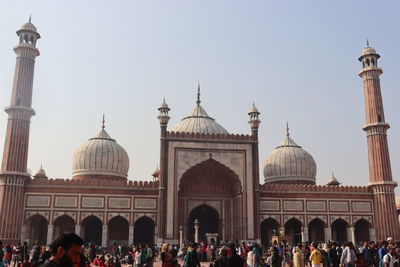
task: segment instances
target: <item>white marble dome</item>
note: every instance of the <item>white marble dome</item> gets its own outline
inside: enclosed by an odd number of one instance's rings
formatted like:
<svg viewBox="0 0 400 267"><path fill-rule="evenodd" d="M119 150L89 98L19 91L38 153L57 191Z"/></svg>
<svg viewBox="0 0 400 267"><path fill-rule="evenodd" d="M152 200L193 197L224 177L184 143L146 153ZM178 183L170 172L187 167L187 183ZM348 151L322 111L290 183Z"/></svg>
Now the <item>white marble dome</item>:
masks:
<svg viewBox="0 0 400 267"><path fill-rule="evenodd" d="M298 146L289 136L288 132L286 137L280 145L271 153L267 156L264 166L264 178L265 183L286 183L309 184L315 184L316 180L316 163L312 156L300 146Z"/></svg>
<svg viewBox="0 0 400 267"><path fill-rule="evenodd" d="M229 134L228 131L219 124L212 118L209 116L200 104L200 98L198 92L198 98L195 107L189 115L184 118L176 125L170 129L170 131L177 132L195 133L216 134Z"/></svg>
<svg viewBox="0 0 400 267"><path fill-rule="evenodd" d="M108 135L103 126L100 132L86 143L80 146L75 152L73 158L72 171L73 177L90 176L94 176L98 175L103 176L114 176L127 178L129 167L129 158L127 153L124 148Z"/></svg>

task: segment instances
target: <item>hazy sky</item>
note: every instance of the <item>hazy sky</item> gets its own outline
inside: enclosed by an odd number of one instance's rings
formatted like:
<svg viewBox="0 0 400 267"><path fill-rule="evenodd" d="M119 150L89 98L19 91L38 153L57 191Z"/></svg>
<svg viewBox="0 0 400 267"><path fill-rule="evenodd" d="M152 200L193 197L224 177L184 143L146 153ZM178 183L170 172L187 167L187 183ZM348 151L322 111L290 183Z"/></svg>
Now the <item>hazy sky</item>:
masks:
<svg viewBox="0 0 400 267"><path fill-rule="evenodd" d="M315 158L317 165L317 184L325 184L333 171L341 183L348 185L363 185L369 183L366 136L361 128L365 122L362 81L357 74L361 67L357 59L365 45L366 37L381 56L380 65L383 69L382 88L386 119L390 124L389 141L394 181L399 181L400 170L399 57L400 1L211 1L206 0L198 1L50 1L2 1L0 5L0 106L5 108L9 103L16 57L11 48L17 44L16 30L31 17L42 37L36 45L42 51L36 62L34 83L33 106L37 114L32 118L28 167L35 173L42 163L49 177L71 178L71 160L75 149L92 137L100 130L102 113L106 114L106 131L128 151L130 159L129 179L149 179L159 161L159 124L157 118L157 109L164 96L171 109L169 127L173 126L194 107L197 82L202 84L202 104L206 111L231 133L250 133L247 113L253 101L261 112L260 139L260 169L266 157L285 137L285 121L289 121L291 137ZM6 112L0 112L0 141L3 146L7 119Z"/></svg>

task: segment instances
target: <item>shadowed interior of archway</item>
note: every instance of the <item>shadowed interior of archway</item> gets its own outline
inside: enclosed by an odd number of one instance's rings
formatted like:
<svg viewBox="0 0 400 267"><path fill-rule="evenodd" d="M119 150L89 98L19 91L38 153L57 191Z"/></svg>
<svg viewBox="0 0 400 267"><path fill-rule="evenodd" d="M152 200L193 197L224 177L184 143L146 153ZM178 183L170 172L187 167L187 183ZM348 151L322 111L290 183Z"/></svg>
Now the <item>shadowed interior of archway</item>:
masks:
<svg viewBox="0 0 400 267"><path fill-rule="evenodd" d="M92 216L87 217L83 220L81 224L82 226L82 231L84 240L86 244L90 244L101 245L102 243L102 221L97 217L92 215Z"/></svg>
<svg viewBox="0 0 400 267"><path fill-rule="evenodd" d="M205 233L219 233L218 239L224 238L228 240L242 239L243 229L243 200L241 183L237 174L228 167L213 159L208 159L190 168L183 174L179 184L179 200L178 198L179 225L186 225L185 236L188 240L194 239L194 232L193 223L196 218L192 217L191 213L203 218L200 223L202 229L209 229L201 233L201 239L205 239ZM196 211L187 210L188 201L204 201L204 206ZM217 210L208 205L205 201L213 201L219 205L221 210ZM205 224L205 222L212 222L214 228ZM225 236L222 236L222 231Z"/></svg>
<svg viewBox="0 0 400 267"><path fill-rule="evenodd" d="M134 228L134 243L135 245L144 244L153 244L154 242L155 226L154 221L150 218L146 216L144 216L139 219L135 221Z"/></svg>
<svg viewBox="0 0 400 267"><path fill-rule="evenodd" d="M48 222L42 215L36 214L29 218L26 223L26 236L28 239L29 245L37 245L41 246L46 245L47 241Z"/></svg>
<svg viewBox="0 0 400 267"><path fill-rule="evenodd" d="M199 225L199 241L206 241L206 233L220 233L219 226L219 215L217 211L213 208L207 205L201 205L192 210L189 216L189 231L188 240L194 241L194 236L195 232L194 227L194 222L196 219L200 222Z"/></svg>

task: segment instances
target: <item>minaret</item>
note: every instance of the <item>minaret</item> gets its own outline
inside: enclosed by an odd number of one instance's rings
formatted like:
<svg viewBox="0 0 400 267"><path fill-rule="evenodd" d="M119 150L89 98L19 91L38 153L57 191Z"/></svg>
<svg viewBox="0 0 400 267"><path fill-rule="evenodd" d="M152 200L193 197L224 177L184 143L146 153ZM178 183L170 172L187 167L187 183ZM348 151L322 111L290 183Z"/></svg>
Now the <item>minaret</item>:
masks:
<svg viewBox="0 0 400 267"><path fill-rule="evenodd" d="M362 69L358 75L363 79L365 103L366 123L363 129L367 134L369 171L370 179L370 186L373 190L374 210L374 225L377 240L383 240L390 236L396 240L400 240L399 225L397 218L394 189L398 184L393 181L392 177L387 138L387 131L391 126L385 120L379 77L382 73L382 69L378 67L379 54L367 43L367 47L363 50L359 60L362 64Z"/></svg>
<svg viewBox="0 0 400 267"><path fill-rule="evenodd" d="M29 138L30 119L35 113L31 106L33 81L35 58L39 55L39 51L36 47L36 42L40 37L35 26L31 23L31 19L16 32L19 38L19 44L13 48L17 56L16 65L10 103L5 109L8 114L8 121L5 140L1 170L0 177L0 239L4 241L20 241L20 230L23 220L23 209L24 189L25 181L31 177L27 172L27 165Z"/></svg>
<svg viewBox="0 0 400 267"><path fill-rule="evenodd" d="M167 202L167 188L168 168L167 170L168 162L168 150L167 127L170 118L168 114L170 110L164 98L163 101L158 109L159 113L158 120L159 118L161 132L160 133L160 163L159 184L159 188L158 211L157 221L158 231L158 241L163 242L166 236L165 234L166 224Z"/></svg>
<svg viewBox="0 0 400 267"><path fill-rule="evenodd" d="M260 229L261 221L260 223L259 204L259 189L260 185L259 174L259 158L258 143L259 145L258 138L258 132L259 126L261 122L259 118L260 113L255 106L254 101L252 106L248 113L249 117L249 121L248 122L251 128L252 137L253 141L252 146L252 166L253 184L254 196L253 200L254 214L254 232L256 239L258 236L259 242L261 239Z"/></svg>

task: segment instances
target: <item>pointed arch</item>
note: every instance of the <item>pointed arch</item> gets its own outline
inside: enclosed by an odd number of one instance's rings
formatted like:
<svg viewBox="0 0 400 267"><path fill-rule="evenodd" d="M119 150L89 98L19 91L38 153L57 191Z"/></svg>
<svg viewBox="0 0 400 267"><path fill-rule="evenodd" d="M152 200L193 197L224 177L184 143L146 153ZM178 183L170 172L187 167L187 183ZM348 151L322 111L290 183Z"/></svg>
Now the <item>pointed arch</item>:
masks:
<svg viewBox="0 0 400 267"><path fill-rule="evenodd" d="M348 241L347 234L348 222L342 218L338 218L331 223L332 239L332 240L337 241L343 243L343 242Z"/></svg>
<svg viewBox="0 0 400 267"><path fill-rule="evenodd" d="M98 216L93 215L89 215L84 218L81 222L81 228L82 236L86 244L90 244L89 243L97 245L101 245L102 243L102 236L103 224L101 220Z"/></svg>
<svg viewBox="0 0 400 267"><path fill-rule="evenodd" d="M363 218L359 218L354 225L355 235L355 240L358 245L364 241L369 241L370 239L370 234L369 232L372 227L371 223L365 219Z"/></svg>
<svg viewBox="0 0 400 267"><path fill-rule="evenodd" d="M66 233L71 233L75 232L75 226L76 224L74 219L70 216L66 214L63 214L54 219L53 223L54 227L54 231L53 238L58 236L59 234Z"/></svg>
<svg viewBox="0 0 400 267"><path fill-rule="evenodd" d="M322 220L318 218L314 218L314 219L310 221L308 225L309 241L312 242L312 241L317 242L325 241L325 236L324 229L326 226L325 222Z"/></svg>
<svg viewBox="0 0 400 267"><path fill-rule="evenodd" d="M114 244L118 245L120 244L125 245L129 245L129 222L125 217L118 215L111 218L108 223L108 237L109 245L114 245Z"/></svg>
<svg viewBox="0 0 400 267"><path fill-rule="evenodd" d="M298 219L293 217L294 218L289 219L285 224L285 231L284 231L286 236L290 236L295 244L301 243L302 241L301 230L302 226L302 222Z"/></svg>
<svg viewBox="0 0 400 267"><path fill-rule="evenodd" d="M48 220L43 215L39 214L33 214L33 215L27 218L25 222L25 227L26 231L25 235L28 240L29 245L34 246L32 245L37 245L41 246L46 245L47 241L48 224Z"/></svg>
<svg viewBox="0 0 400 267"><path fill-rule="evenodd" d="M262 221L261 226L261 243L264 245L270 245L272 240L273 232L274 230L277 231L279 230L280 226L279 222L273 218L270 217Z"/></svg>
<svg viewBox="0 0 400 267"><path fill-rule="evenodd" d="M134 227L134 238L133 236L134 244L137 245L142 244L146 244L150 245L154 243L155 242L154 238L155 234L155 224L154 220L147 216L143 216L138 219L135 220Z"/></svg>

